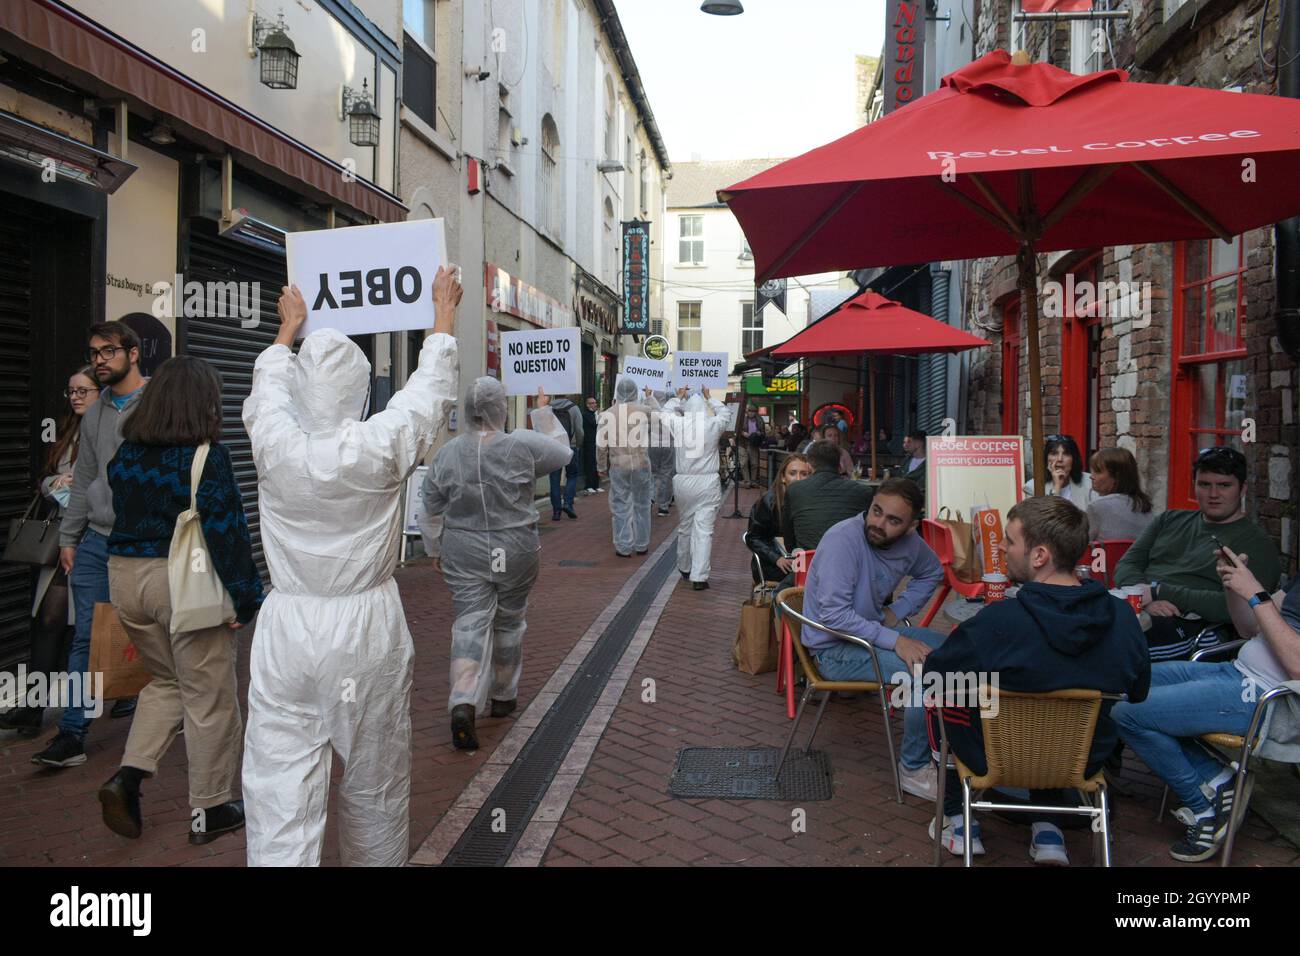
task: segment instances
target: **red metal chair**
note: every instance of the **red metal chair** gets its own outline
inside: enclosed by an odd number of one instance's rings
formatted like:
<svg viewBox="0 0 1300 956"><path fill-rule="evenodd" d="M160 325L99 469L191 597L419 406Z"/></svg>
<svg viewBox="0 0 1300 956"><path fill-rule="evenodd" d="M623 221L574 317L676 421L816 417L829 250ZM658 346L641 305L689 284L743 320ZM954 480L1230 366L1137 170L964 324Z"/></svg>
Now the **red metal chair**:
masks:
<svg viewBox="0 0 1300 956"><path fill-rule="evenodd" d="M1105 574L1092 573L1093 579L1100 581L1108 588L1115 588L1114 579L1115 571L1119 562L1134 542L1133 540L1110 539L1093 541L1090 545L1088 553L1084 561L1091 565L1095 548L1099 546L1103 548L1105 560Z"/></svg>
<svg viewBox="0 0 1300 956"><path fill-rule="evenodd" d="M943 568L944 582L930 608L921 622L921 627L928 627L952 590L969 599L983 598L986 588L982 582L968 583L960 580L952 570L953 554L953 542L951 530L945 525L930 519L923 519L921 525L922 539L937 555Z"/></svg>
<svg viewBox="0 0 1300 956"><path fill-rule="evenodd" d="M794 667L794 652L791 631L784 621L780 621L778 608L778 621L781 638L778 657L777 678L777 693L786 695L788 719L795 719L796 711L793 673ZM803 550L803 561L796 561L795 576L795 587L801 588L805 587L815 550Z"/></svg>

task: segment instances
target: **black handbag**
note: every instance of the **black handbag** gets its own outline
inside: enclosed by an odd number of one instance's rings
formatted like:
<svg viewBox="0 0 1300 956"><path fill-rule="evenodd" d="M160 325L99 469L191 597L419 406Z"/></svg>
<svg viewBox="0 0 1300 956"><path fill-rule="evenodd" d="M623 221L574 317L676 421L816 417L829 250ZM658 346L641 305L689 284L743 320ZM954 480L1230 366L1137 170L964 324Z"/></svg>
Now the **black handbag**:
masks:
<svg viewBox="0 0 1300 956"><path fill-rule="evenodd" d="M37 494L21 517L10 520L6 547L3 557L3 561L53 567L58 562L61 520L56 509L48 518L38 518L38 510L42 497Z"/></svg>

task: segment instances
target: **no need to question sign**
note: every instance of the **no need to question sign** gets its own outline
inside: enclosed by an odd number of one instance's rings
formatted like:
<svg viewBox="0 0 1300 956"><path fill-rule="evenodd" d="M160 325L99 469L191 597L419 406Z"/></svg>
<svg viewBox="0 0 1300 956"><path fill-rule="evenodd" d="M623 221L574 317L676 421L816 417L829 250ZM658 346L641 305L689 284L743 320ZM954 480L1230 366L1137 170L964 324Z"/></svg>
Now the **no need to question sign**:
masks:
<svg viewBox="0 0 1300 956"><path fill-rule="evenodd" d="M502 332L501 337L503 384L508 395L533 395L540 386L550 395L577 394L581 389L581 352L578 328Z"/></svg>

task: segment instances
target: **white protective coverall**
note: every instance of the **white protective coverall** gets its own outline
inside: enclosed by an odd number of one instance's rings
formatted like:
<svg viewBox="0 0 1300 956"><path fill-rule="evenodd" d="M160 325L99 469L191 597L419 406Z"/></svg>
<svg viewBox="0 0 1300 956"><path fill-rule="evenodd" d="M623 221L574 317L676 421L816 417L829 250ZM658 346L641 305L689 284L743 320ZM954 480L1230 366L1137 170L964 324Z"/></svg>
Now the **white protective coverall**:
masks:
<svg viewBox="0 0 1300 956"><path fill-rule="evenodd" d="M424 513L423 536L427 553L440 557L444 577L451 590L456 618L452 626L449 711L461 704L471 704L481 715L489 700L514 701L521 671L528 596L539 572L538 512L533 504L537 479L568 463L573 453L567 435L548 406L530 413L536 430L518 429L505 434L506 394L496 378L479 377L465 393L463 416L468 430L441 447L432 460L423 485ZM427 517L444 515L439 539Z"/></svg>
<svg viewBox="0 0 1300 956"><path fill-rule="evenodd" d="M649 453L651 465L653 489L653 502L658 509L666 511L672 498L675 456L670 430L657 421L651 431L651 445ZM653 396L660 407L664 406L667 397L664 391L654 391Z"/></svg>
<svg viewBox="0 0 1300 956"><path fill-rule="evenodd" d="M613 542L616 553L626 556L647 551L650 542L652 478L649 455L650 437L653 429L657 428L658 404L652 399L639 403L637 385L632 379L620 376L615 385L615 403L601 415L597 435L597 468L608 473L610 484L609 504L612 518Z"/></svg>
<svg viewBox="0 0 1300 956"><path fill-rule="evenodd" d="M706 582L709 576L712 534L721 499L719 475L719 440L730 426L724 403L694 393L684 404L676 396L665 404L663 420L671 432L675 448L675 473L673 487L679 510L677 553L678 569L693 582Z"/></svg>
<svg viewBox="0 0 1300 956"><path fill-rule="evenodd" d="M306 337L296 358L286 345L272 345L258 357L243 416L258 473L261 536L273 587L261 609L251 653L248 721L242 777L249 865L319 865L327 809L332 750L345 764L339 792L340 855L344 865L403 865L408 856L412 643L393 573L400 556L400 488L443 426L455 398L458 374L456 339L441 332L425 338L417 369L382 412L358 422L368 391L371 368L360 348L337 330L323 329Z"/></svg>

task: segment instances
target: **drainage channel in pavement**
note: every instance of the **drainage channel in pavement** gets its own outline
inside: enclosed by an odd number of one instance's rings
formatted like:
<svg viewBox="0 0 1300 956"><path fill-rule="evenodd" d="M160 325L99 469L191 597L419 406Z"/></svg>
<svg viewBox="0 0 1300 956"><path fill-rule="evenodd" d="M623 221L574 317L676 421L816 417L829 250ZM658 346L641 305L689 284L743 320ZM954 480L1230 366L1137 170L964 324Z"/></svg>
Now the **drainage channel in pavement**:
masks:
<svg viewBox="0 0 1300 956"><path fill-rule="evenodd" d="M677 571L675 547L662 548L657 560L598 638L563 689L461 835L442 860L442 865L479 866L503 866L508 862L525 829L543 799L628 648L660 591Z"/></svg>

